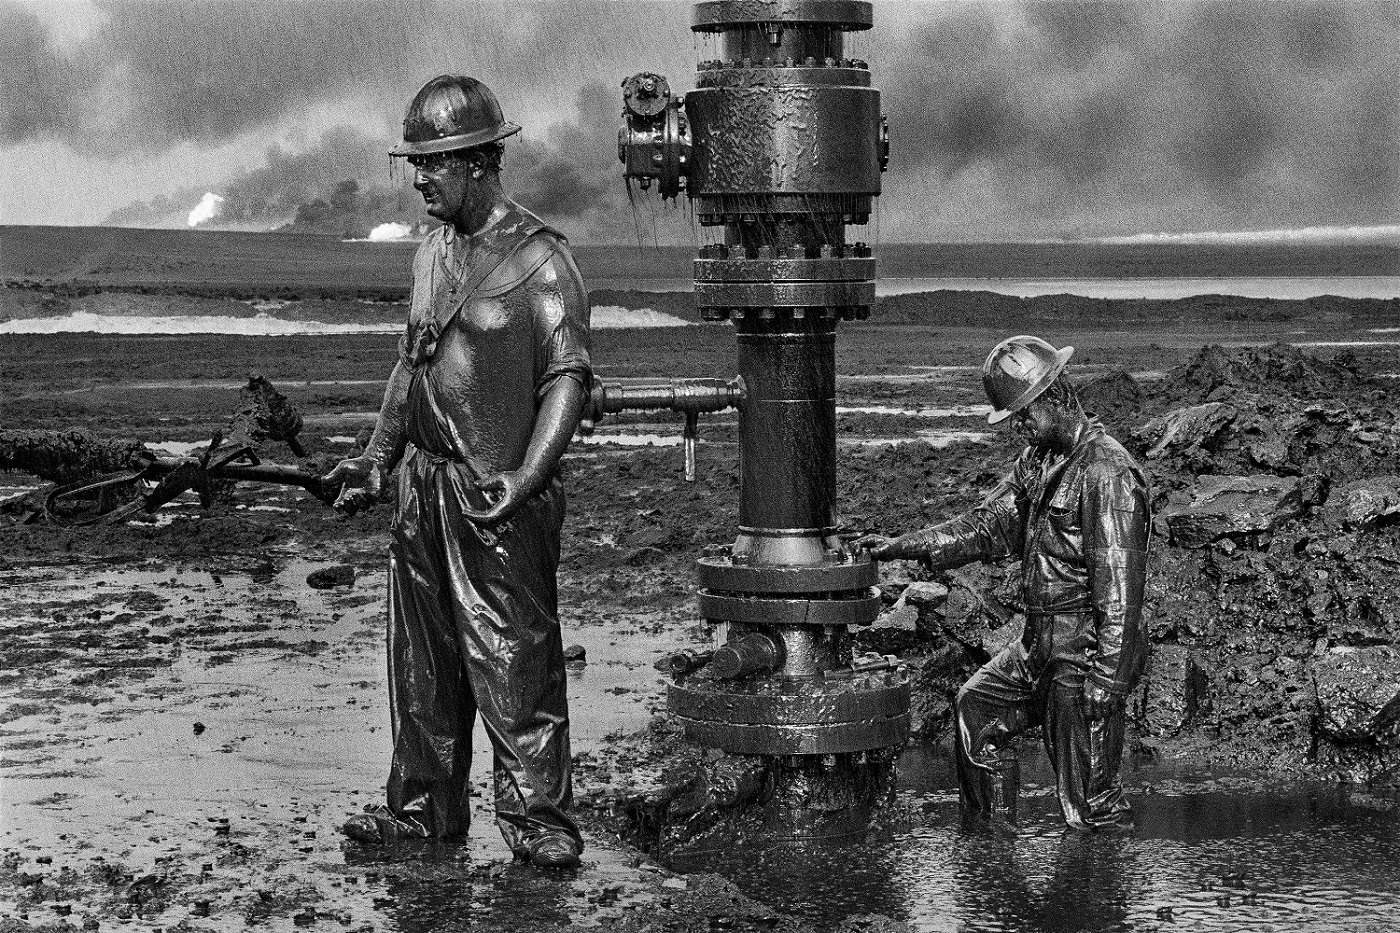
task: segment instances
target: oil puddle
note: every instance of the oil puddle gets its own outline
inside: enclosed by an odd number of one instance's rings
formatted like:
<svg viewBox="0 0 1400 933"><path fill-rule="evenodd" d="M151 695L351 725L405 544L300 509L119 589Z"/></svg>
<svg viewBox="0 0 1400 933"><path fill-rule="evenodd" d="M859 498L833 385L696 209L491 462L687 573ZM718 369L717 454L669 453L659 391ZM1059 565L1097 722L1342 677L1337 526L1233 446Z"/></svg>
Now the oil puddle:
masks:
<svg viewBox="0 0 1400 933"><path fill-rule="evenodd" d="M1 778L0 845L27 877L49 879L30 916L59 912L78 928L87 920L130 920L140 929L244 930L250 922L288 930L320 922L375 921L365 929L398 931L564 929L572 917L597 926L612 915L658 903L662 875L640 872L632 855L604 840L590 840L585 873L559 878L514 865L494 825L490 789L492 748L479 721L473 733L472 835L460 845L418 843L376 852L344 842L337 828L348 815L380 801L390 755L383 635L384 573L362 570L353 586L313 590L305 577L328 562L280 551L197 565L36 565L0 571L0 631L8 648L5 698L0 707ZM646 726L660 705L656 673L635 639L658 624L654 613L603 612L579 607L564 619L565 640L584 646L587 662L568 671L574 751L582 756ZM19 911L0 888L0 918Z"/></svg>
<svg viewBox="0 0 1400 933"><path fill-rule="evenodd" d="M999 933L1142 930L1301 930L1343 933L1392 930L1400 916L1400 790L1370 790L1148 766L1124 774L1139 826L1134 835L1084 837L1064 831L1050 773L1042 754L1021 749L1025 778L1017 827L967 828L962 823L951 764L939 750L915 746L901 760L899 804L888 821L861 839L809 839L732 848L687 865L720 872L747 892L806 917L814 929L824 929L854 914L883 913L919 931L985 931Z"/></svg>

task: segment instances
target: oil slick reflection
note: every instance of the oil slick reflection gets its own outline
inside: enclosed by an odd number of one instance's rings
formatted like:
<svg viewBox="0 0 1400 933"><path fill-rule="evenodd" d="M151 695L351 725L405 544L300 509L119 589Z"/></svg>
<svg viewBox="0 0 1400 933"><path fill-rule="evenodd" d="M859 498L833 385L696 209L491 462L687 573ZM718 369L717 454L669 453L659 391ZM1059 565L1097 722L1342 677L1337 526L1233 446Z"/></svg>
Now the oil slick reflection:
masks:
<svg viewBox="0 0 1400 933"><path fill-rule="evenodd" d="M1018 824L968 829L960 818L953 767L943 751L913 748L903 757L899 812L861 839L800 840L763 844L690 857L684 868L719 871L754 897L806 917L816 931L828 928L851 916L879 913L922 931L986 931L990 933L1066 933L1070 931L1271 929L1353 933L1394 929L1400 920L1400 792L1175 770L1159 764L1126 769L1125 778L1138 806L1139 829L1132 837L1094 837L1065 833L1053 792L1053 777L1042 756L1023 743L1024 780Z"/></svg>

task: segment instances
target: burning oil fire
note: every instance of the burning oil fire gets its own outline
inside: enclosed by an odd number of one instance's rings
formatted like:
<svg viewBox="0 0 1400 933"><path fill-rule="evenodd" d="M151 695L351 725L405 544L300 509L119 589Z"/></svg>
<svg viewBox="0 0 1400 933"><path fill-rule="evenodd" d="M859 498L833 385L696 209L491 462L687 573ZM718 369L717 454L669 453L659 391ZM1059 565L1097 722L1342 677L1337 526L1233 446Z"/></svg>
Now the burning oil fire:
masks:
<svg viewBox="0 0 1400 933"><path fill-rule="evenodd" d="M389 241L403 239L409 236L412 232L410 227L404 224L395 222L386 222L375 226L369 233L367 238L371 241Z"/></svg>
<svg viewBox="0 0 1400 933"><path fill-rule="evenodd" d="M225 198L211 192L206 192L200 202L189 213L187 223L188 227L194 227L211 220L218 216Z"/></svg>

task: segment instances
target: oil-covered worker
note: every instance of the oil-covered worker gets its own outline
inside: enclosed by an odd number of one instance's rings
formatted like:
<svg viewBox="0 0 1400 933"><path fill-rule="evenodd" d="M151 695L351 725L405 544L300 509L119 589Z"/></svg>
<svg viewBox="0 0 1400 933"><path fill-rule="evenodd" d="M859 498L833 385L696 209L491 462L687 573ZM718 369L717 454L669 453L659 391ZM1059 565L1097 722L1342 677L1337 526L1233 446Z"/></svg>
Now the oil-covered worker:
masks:
<svg viewBox="0 0 1400 933"><path fill-rule="evenodd" d="M488 88L470 77L441 75L424 85L407 108L403 142L390 155L407 158L428 213L442 223L415 252L409 319L372 438L362 455L341 462L326 479L347 483L337 505L350 512L373 503L397 466L398 502L391 533L388 593L388 658L393 751L385 806L354 816L343 827L350 837L371 843L406 837L458 838L468 833L471 740L474 718L479 713L493 746L496 821L516 857L544 867L575 867L583 844L578 829L566 812L571 802L570 745L556 578L565 502L557 466L579 420L590 373L588 298L563 236L504 195L499 178L503 139L517 132Z"/></svg>
<svg viewBox="0 0 1400 933"><path fill-rule="evenodd" d="M1009 420L1028 443L1009 473L979 505L955 519L893 539L873 534L858 541L877 559L919 559L933 569L953 568L974 561L1020 560L1020 597L1027 618L1023 635L973 674L956 698L956 762L964 808L990 817L999 796L1014 807L1016 763L1013 739L1028 728L1041 725L1064 818L1070 828L1087 831L1131 829L1133 816L1120 784L1126 699L1142 673L1148 649L1142 608L1150 521L1148 484L1132 456L1085 412L1063 370L1073 353L1032 336L1016 336L994 347L982 368L984 387L992 405L991 424Z"/></svg>

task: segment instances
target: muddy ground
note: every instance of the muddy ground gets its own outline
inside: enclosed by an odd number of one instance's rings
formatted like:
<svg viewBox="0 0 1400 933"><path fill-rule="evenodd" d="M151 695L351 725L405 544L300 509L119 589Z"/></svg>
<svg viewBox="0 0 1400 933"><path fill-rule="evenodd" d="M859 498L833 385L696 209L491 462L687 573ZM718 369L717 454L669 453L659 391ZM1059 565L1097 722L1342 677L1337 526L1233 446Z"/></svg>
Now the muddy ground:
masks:
<svg viewBox="0 0 1400 933"><path fill-rule="evenodd" d="M345 815L378 798L388 751L381 636L387 508L347 520L297 491L248 486L206 513L188 495L149 520L94 531L54 528L12 503L0 520L4 761L0 929L163 929L546 930L574 926L622 930L809 929L810 922L714 873L677 874L619 839L628 805L656 791L678 748L651 664L663 652L709 641L690 604L691 562L703 545L731 541L738 490L734 418L704 419L698 482L683 482L678 422L661 414L616 419L573 446L566 462L570 506L560 578L565 641L585 647L588 661L570 673L578 792L590 842L583 871L554 876L511 865L482 801L470 844L375 853L341 841L335 829ZM1056 322L1042 336L1078 346L1077 367L1095 407L1152 473L1157 511L1151 596L1154 664L1134 705L1134 760L1189 761L1335 781L1389 782L1400 764L1395 714L1400 603L1391 582L1400 560L1400 429L1395 338L1349 318L1343 302L1327 320L1203 322L1193 329ZM310 464L328 464L354 450L354 439L371 421L393 353L393 338L68 337L9 337L0 347L4 430L79 430L105 440L140 440L179 453L225 426L249 373L264 374L301 408ZM986 428L975 368L1003 328L865 325L845 328L838 340L840 502L847 531L907 531L976 502L1015 454L1009 437ZM862 637L863 647L901 653L915 669L916 750L944 741L952 690L1008 633L991 628L970 590L1004 590L1009 571L973 568L954 581L895 563L883 569L891 612ZM733 333L722 325L677 330L597 332L594 357L604 378L730 375ZM307 575L337 564L354 567L354 583L317 590ZM897 922L852 911L830 927L896 930ZM4 496L38 481L0 472ZM290 463L288 450L269 442L263 456ZM477 773L490 767L478 729Z"/></svg>

